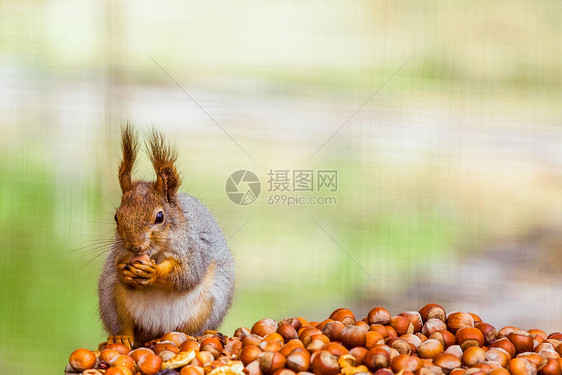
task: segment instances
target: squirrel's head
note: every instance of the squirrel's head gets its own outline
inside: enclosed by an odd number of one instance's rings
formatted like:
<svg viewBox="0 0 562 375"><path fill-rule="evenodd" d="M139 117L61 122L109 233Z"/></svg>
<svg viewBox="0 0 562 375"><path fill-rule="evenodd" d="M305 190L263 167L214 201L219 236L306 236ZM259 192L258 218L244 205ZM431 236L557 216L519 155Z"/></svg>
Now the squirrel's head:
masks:
<svg viewBox="0 0 562 375"><path fill-rule="evenodd" d="M161 133L153 129L146 143L150 158L156 174L156 181L152 182L142 181L132 181L131 174L138 151L138 139L132 127L128 124L122 130L122 144L123 158L119 167L119 180L122 192L121 205L116 209L115 219L117 226L117 231L125 250L133 254L154 253L165 247L170 231L183 217L176 193L181 183L181 180L174 164L177 158L176 150L166 143Z"/></svg>

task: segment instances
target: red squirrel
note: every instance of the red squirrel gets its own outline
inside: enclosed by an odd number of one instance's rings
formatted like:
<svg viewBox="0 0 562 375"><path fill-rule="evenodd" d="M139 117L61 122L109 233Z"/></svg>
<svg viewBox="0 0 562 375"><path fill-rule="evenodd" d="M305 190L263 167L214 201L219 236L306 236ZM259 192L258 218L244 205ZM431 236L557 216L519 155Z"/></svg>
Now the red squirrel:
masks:
<svg viewBox="0 0 562 375"><path fill-rule="evenodd" d="M156 174L156 181L133 181L131 175L138 152L139 145L138 138L133 128L129 124L122 129L122 148L123 158L119 166L118 176L122 194L121 203L115 214L116 227L115 240L103 267L98 286L100 317L109 334L108 343L121 343L133 348L171 331L180 331L190 335L200 335L203 331L217 329L231 305L234 289L235 274L233 259L223 234L213 215L199 200L185 193L177 193L182 182L176 168L177 151L166 142L162 134L155 130L151 132L146 143L149 155Z"/></svg>

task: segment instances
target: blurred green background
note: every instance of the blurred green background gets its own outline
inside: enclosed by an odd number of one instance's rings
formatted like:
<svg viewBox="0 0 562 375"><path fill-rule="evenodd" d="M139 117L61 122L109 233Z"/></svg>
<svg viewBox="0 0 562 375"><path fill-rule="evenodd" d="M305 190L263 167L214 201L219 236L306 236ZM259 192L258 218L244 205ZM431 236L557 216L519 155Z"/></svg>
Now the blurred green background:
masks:
<svg viewBox="0 0 562 375"><path fill-rule="evenodd" d="M322 320L336 307L347 306L363 317L372 306L383 305L394 314L433 302L442 303L448 311L470 310L497 327L514 324L523 329L562 330L561 224L562 152L562 6L559 2L509 1L244 1L167 2L135 1L5 1L0 1L0 228L0 373L62 373L70 352L79 347L95 348L106 337L98 317L96 288L99 271L114 229L113 213L121 198L117 178L120 126L130 120L143 132L155 125L175 141L179 150L179 168L185 181L180 189L199 197L212 211L223 228L237 263L237 293L230 313L220 328L226 335L263 317L303 316L310 320ZM269 170L337 170L337 192L298 193L306 198L333 196L337 204L290 206L269 204L268 175ZM261 179L262 191L256 202L245 207L231 203L225 193L226 178L237 169L250 169ZM145 157L136 169L138 178L154 178Z"/></svg>

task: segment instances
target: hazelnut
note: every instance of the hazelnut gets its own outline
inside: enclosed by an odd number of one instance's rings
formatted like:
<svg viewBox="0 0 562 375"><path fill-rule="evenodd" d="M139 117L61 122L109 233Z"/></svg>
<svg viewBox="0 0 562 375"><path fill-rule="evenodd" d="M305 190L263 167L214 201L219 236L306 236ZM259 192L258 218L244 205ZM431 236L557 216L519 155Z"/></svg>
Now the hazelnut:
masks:
<svg viewBox="0 0 562 375"><path fill-rule="evenodd" d="M148 354L148 355L141 357L138 363L138 370L144 375L152 375L158 373L161 369L162 363L162 359L158 355L152 354Z"/></svg>
<svg viewBox="0 0 562 375"><path fill-rule="evenodd" d="M485 355L487 361L493 361L499 363L502 367L506 367L508 363L511 358L510 354L508 352L501 348L489 348Z"/></svg>
<svg viewBox="0 0 562 375"><path fill-rule="evenodd" d="M417 350L417 353L420 358L426 358L431 359L444 352L444 348L442 344L437 340L433 339L429 339L420 344Z"/></svg>
<svg viewBox="0 0 562 375"><path fill-rule="evenodd" d="M466 375L485 375L485 373L482 369L475 367L467 369L464 373Z"/></svg>
<svg viewBox="0 0 562 375"><path fill-rule="evenodd" d="M434 332L447 329L447 325L446 324L443 320L435 318L429 318L422 327L421 331L425 336L429 337Z"/></svg>
<svg viewBox="0 0 562 375"><path fill-rule="evenodd" d="M506 369L502 367L498 368L496 368L492 370L487 374L489 375L510 375L509 371Z"/></svg>
<svg viewBox="0 0 562 375"><path fill-rule="evenodd" d="M398 315L399 316L393 316L390 320L390 321L389 325L393 328L394 328L398 336L400 336L407 333L413 333L414 331L414 326L410 320L406 317Z"/></svg>
<svg viewBox="0 0 562 375"><path fill-rule="evenodd" d="M546 359L550 359L551 358L555 359L560 358L560 356L556 351L547 349L543 349L538 352L538 353L540 356Z"/></svg>
<svg viewBox="0 0 562 375"><path fill-rule="evenodd" d="M349 354L353 356L355 359L357 365L362 365L366 354L368 351L368 349L364 347L356 347L349 350Z"/></svg>
<svg viewBox="0 0 562 375"><path fill-rule="evenodd" d="M562 374L562 370L558 360L552 358L547 360L542 363L537 367L539 375L560 375Z"/></svg>
<svg viewBox="0 0 562 375"><path fill-rule="evenodd" d="M288 324L292 326L297 331L303 326L302 321L297 318L287 318L280 321L279 322L279 326L283 325L284 324Z"/></svg>
<svg viewBox="0 0 562 375"><path fill-rule="evenodd" d="M466 327L474 327L474 320L472 316L468 313L464 312L454 312L449 314L446 321L447 323L448 330L454 334L460 329Z"/></svg>
<svg viewBox="0 0 562 375"><path fill-rule="evenodd" d="M228 339L224 348L223 352L227 357L232 358L237 358L239 355L242 349L242 344L241 340L235 337L233 337ZM191 349L194 350L198 350L196 349Z"/></svg>
<svg viewBox="0 0 562 375"><path fill-rule="evenodd" d="M484 338L483 334L479 329L472 327L464 327L459 329L458 329L455 335L456 340L457 344L461 346L461 349L465 350L470 347L475 346L479 346L481 347L484 343Z"/></svg>
<svg viewBox="0 0 562 375"><path fill-rule="evenodd" d="M490 345L490 343L494 341L497 337L497 332L495 328L491 325L487 323L477 323L479 324L475 324L475 328L479 329L482 333L484 338L484 344L486 345Z"/></svg>
<svg viewBox="0 0 562 375"><path fill-rule="evenodd" d="M105 375L133 375L132 371L129 368L121 366L115 366L117 367L112 367L108 369L105 371Z"/></svg>
<svg viewBox="0 0 562 375"><path fill-rule="evenodd" d="M315 339L311 341L311 343L305 348L311 353L313 353L322 350L326 344L326 343L321 340Z"/></svg>
<svg viewBox="0 0 562 375"><path fill-rule="evenodd" d="M297 339L298 337L297 331L293 325L287 323L283 323L285 324L282 324L278 327L277 332L283 339L285 343L293 339Z"/></svg>
<svg viewBox="0 0 562 375"><path fill-rule="evenodd" d="M342 322L332 320L323 325L322 329L321 327L321 332L325 335L332 341L340 341L340 336L341 332L345 326Z"/></svg>
<svg viewBox="0 0 562 375"><path fill-rule="evenodd" d="M380 324L371 324L369 327L369 331L374 331L380 333L383 337L385 339L389 337L389 333L386 327Z"/></svg>
<svg viewBox="0 0 562 375"><path fill-rule="evenodd" d="M248 364L244 369L244 373L247 375L263 375L262 371L261 370L260 365L258 360L256 360Z"/></svg>
<svg viewBox="0 0 562 375"><path fill-rule="evenodd" d="M109 363L116 357L123 354L120 354L117 350L109 349L103 349L100 353L100 360L105 362Z"/></svg>
<svg viewBox="0 0 562 375"><path fill-rule="evenodd" d="M118 351L120 354L127 355L130 351L130 350L126 345L118 343L113 343L111 344L105 345L103 349L110 349Z"/></svg>
<svg viewBox="0 0 562 375"><path fill-rule="evenodd" d="M216 360L221 354L223 350L223 346L219 339L215 337L211 337L204 339L200 344L200 351L207 351L211 353Z"/></svg>
<svg viewBox="0 0 562 375"><path fill-rule="evenodd" d="M414 350L415 352L415 347L411 344L407 342L407 341L400 338L394 338L387 340L387 345L393 349L395 349L400 354L411 354Z"/></svg>
<svg viewBox="0 0 562 375"><path fill-rule="evenodd" d="M504 338L497 339L491 343L489 344L490 348L500 348L506 351L510 356L511 357L515 357L516 353L516 351L515 347L511 341L504 337Z"/></svg>
<svg viewBox="0 0 562 375"><path fill-rule="evenodd" d="M354 314L349 309L345 308L338 308L330 315L330 319L341 322L345 325L354 324L356 321Z"/></svg>
<svg viewBox="0 0 562 375"><path fill-rule="evenodd" d="M507 338L513 343L517 354L518 353L532 351L534 346L533 340L533 336L529 333L525 331L513 331L508 334Z"/></svg>
<svg viewBox="0 0 562 375"><path fill-rule="evenodd" d="M310 367L311 358L310 353L306 349L300 348L295 348L286 358L286 367L296 372L307 371Z"/></svg>
<svg viewBox="0 0 562 375"><path fill-rule="evenodd" d="M472 316L474 324L482 323L482 320L477 314L469 312L470 315Z"/></svg>
<svg viewBox="0 0 562 375"><path fill-rule="evenodd" d="M427 340L429 338L420 332L416 332L418 333L413 334L421 340L421 342L423 342Z"/></svg>
<svg viewBox="0 0 562 375"><path fill-rule="evenodd" d="M180 372L180 375L204 375L204 371L203 367L189 365L184 367L183 367Z"/></svg>
<svg viewBox="0 0 562 375"><path fill-rule="evenodd" d="M119 355L115 357L114 357L110 363L111 367L115 367L120 366L125 367L131 370L133 370L135 366L135 363L133 359L127 355Z"/></svg>
<svg viewBox="0 0 562 375"><path fill-rule="evenodd" d="M311 341L310 336L314 335L315 334L322 334L322 331L316 328L310 327L303 327L299 332L299 339L303 342L304 346L307 346L310 342Z"/></svg>
<svg viewBox="0 0 562 375"><path fill-rule="evenodd" d="M444 374L443 369L439 367L431 364L431 360L430 362L423 365L425 366L419 369L415 372L415 375L442 375Z"/></svg>
<svg viewBox="0 0 562 375"><path fill-rule="evenodd" d="M398 337L398 334L394 328L389 325L385 327L388 333L388 338L394 338Z"/></svg>
<svg viewBox="0 0 562 375"><path fill-rule="evenodd" d="M358 326L350 324L343 328L340 334L340 338L343 345L349 349L350 348L358 346L364 346L366 341L366 330Z"/></svg>
<svg viewBox="0 0 562 375"><path fill-rule="evenodd" d="M263 341L269 341L267 342L277 341L283 344L285 341L283 337L279 333L275 332L267 335L263 338Z"/></svg>
<svg viewBox="0 0 562 375"><path fill-rule="evenodd" d="M337 375L340 371L340 366L338 362L338 358L329 352L324 350L317 352L312 360L311 365L312 372L317 375Z"/></svg>
<svg viewBox="0 0 562 375"><path fill-rule="evenodd" d="M276 351L270 351L262 353L258 358L260 364L260 368L263 373L267 375L272 374L276 371L284 367L286 362L286 358L283 355Z"/></svg>
<svg viewBox="0 0 562 375"><path fill-rule="evenodd" d="M348 349L345 348L342 344L335 342L331 342L324 345L323 350L325 350L329 352L338 357L342 356L349 353Z"/></svg>
<svg viewBox="0 0 562 375"><path fill-rule="evenodd" d="M372 375L394 375L394 374L390 369L384 368L382 368L378 370Z"/></svg>
<svg viewBox="0 0 562 375"><path fill-rule="evenodd" d="M365 342L364 346L367 350L372 348L375 346L384 344L384 338L379 332L373 331L369 331L365 333Z"/></svg>
<svg viewBox="0 0 562 375"><path fill-rule="evenodd" d="M188 351L192 350L195 351L199 351L200 349L200 343L193 339L187 339L189 340L184 341L179 348L181 353L181 351ZM241 342L240 340L240 344L241 346Z"/></svg>
<svg viewBox="0 0 562 375"><path fill-rule="evenodd" d="M507 339L508 334L515 331L519 331L520 329L516 327L512 326L504 326L506 327L502 327L498 332L498 338L502 338L506 337Z"/></svg>
<svg viewBox="0 0 562 375"><path fill-rule="evenodd" d="M561 344L562 344L562 341L556 339L552 339L552 338L544 341L543 343L550 343L555 348Z"/></svg>
<svg viewBox="0 0 562 375"><path fill-rule="evenodd" d="M452 354L448 353L443 353L438 355L433 359L433 363L441 368L445 374L447 374L452 371L452 370L461 366L461 362L460 358Z"/></svg>
<svg viewBox="0 0 562 375"><path fill-rule="evenodd" d="M455 335L445 329L433 332L429 337L429 339L435 339L441 342L445 349L452 345L455 345L456 341Z"/></svg>
<svg viewBox="0 0 562 375"><path fill-rule="evenodd" d="M335 320L331 319L327 319L319 323L314 327L321 330L322 330L325 325L326 324L330 322L332 322Z"/></svg>
<svg viewBox="0 0 562 375"><path fill-rule="evenodd" d="M195 358L191 364L196 365L202 367L206 364L210 363L214 360L214 356L210 353L206 351L200 351L195 353Z"/></svg>
<svg viewBox="0 0 562 375"><path fill-rule="evenodd" d="M296 319L301 323L301 327L308 326L311 324L305 319L301 317L297 317ZM295 326L295 327L297 330L297 331L300 329Z"/></svg>
<svg viewBox="0 0 562 375"><path fill-rule="evenodd" d="M272 319L266 318L267 319L262 319L258 321L253 325L251 329L251 333L263 337L269 334L269 333L273 333L277 331L277 323L276 321Z"/></svg>
<svg viewBox="0 0 562 375"><path fill-rule="evenodd" d="M287 357L294 349L299 348L304 348L303 343L298 340L293 340L282 347L279 351L283 356Z"/></svg>
<svg viewBox="0 0 562 375"><path fill-rule="evenodd" d="M486 360L486 352L483 348L476 346L472 346L463 351L463 353L461 357L461 361L464 366L470 367L478 363L482 362Z"/></svg>
<svg viewBox="0 0 562 375"><path fill-rule="evenodd" d="M368 331L370 326L366 321L362 320L360 321L356 321L356 323L354 325L359 327L363 329L366 333Z"/></svg>
<svg viewBox="0 0 562 375"><path fill-rule="evenodd" d="M285 368L284 368L276 371L273 375L295 375L295 372L289 369Z"/></svg>
<svg viewBox="0 0 562 375"><path fill-rule="evenodd" d="M409 343L409 344L414 347L412 349L415 351L417 351L418 347L421 345L422 341L419 337L413 334L405 334L399 337L399 339L401 339Z"/></svg>
<svg viewBox="0 0 562 375"><path fill-rule="evenodd" d="M510 360L507 368L511 375L533 375L537 374L537 370L536 370L535 366L525 359L521 358L514 358Z"/></svg>
<svg viewBox="0 0 562 375"><path fill-rule="evenodd" d="M423 366L423 362L418 357L412 356L405 354L401 354L394 358L390 362L390 366L392 370L396 373L402 371L407 372L405 371L414 372Z"/></svg>
<svg viewBox="0 0 562 375"><path fill-rule="evenodd" d="M366 366L369 370L374 371L378 369L385 368L389 366L390 362L390 354L388 349L383 346L378 346L368 350L363 359L362 364Z"/></svg>
<svg viewBox="0 0 562 375"><path fill-rule="evenodd" d="M459 345L450 345L445 351L445 353L449 353L454 355L461 359L463 352Z"/></svg>
<svg viewBox="0 0 562 375"><path fill-rule="evenodd" d="M414 332L420 332L422 328L423 324L422 318L419 312L415 311L405 311L407 312L400 313L399 316L404 316L408 318L413 325L415 327L413 328Z"/></svg>
<svg viewBox="0 0 562 375"><path fill-rule="evenodd" d="M147 348L141 347L131 351L128 355L137 363L138 363L140 359L150 354L156 354L151 350ZM111 361L107 361L105 362L109 362Z"/></svg>
<svg viewBox="0 0 562 375"><path fill-rule="evenodd" d="M86 349L80 349L76 350L72 352L69 358L69 363L72 368L77 372L81 372L87 369L90 369L94 367L96 363L96 357L93 352Z"/></svg>
<svg viewBox="0 0 562 375"><path fill-rule="evenodd" d="M165 334L161 337L162 342L163 341L170 341L174 343L177 347L180 347L182 343L188 339L192 338L186 334L182 332L169 332Z"/></svg>
<svg viewBox="0 0 562 375"><path fill-rule="evenodd" d="M262 337L255 334L251 334L245 336L241 338L242 346L243 348L249 345L259 346L259 344L263 341Z"/></svg>
<svg viewBox="0 0 562 375"><path fill-rule="evenodd" d="M169 341L165 341L167 342L161 342L156 344L153 349L154 353L158 355L164 350L173 352L175 354L179 353L179 349L176 345Z"/></svg>
<svg viewBox="0 0 562 375"><path fill-rule="evenodd" d="M367 322L370 324L376 324L387 325L390 323L391 317L389 311L381 307L375 307L369 311L367 318Z"/></svg>
<svg viewBox="0 0 562 375"><path fill-rule="evenodd" d="M259 347L252 345L248 345L242 349L240 353L239 358L245 366L247 366L252 362L258 359L259 355L263 354L262 353L262 351Z"/></svg>
<svg viewBox="0 0 562 375"><path fill-rule="evenodd" d="M234 337L242 338L243 337L247 335L251 334L250 329L249 329L245 327L240 327L236 329L234 333Z"/></svg>
<svg viewBox="0 0 562 375"><path fill-rule="evenodd" d="M426 322L430 319L438 319L444 321L446 320L446 313L443 307L439 305L434 303L430 303L421 308L419 311L423 321Z"/></svg>
<svg viewBox="0 0 562 375"><path fill-rule="evenodd" d="M260 343L259 348L263 351L279 351L283 346L282 342L276 341L265 341L265 340Z"/></svg>
<svg viewBox="0 0 562 375"><path fill-rule="evenodd" d="M539 366L542 362L546 363L547 361L537 353L531 352L527 352L525 353L521 353L517 355L517 358L522 358L526 359L530 362L536 367L538 368Z"/></svg>

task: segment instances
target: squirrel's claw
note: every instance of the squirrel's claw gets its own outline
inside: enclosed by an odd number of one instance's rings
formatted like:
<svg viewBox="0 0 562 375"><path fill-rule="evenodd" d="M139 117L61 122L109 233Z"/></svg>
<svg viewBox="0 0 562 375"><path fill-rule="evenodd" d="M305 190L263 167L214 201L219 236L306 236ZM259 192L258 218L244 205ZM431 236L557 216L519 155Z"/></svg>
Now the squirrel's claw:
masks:
<svg viewBox="0 0 562 375"><path fill-rule="evenodd" d="M113 336L109 336L107 340L107 344L117 343L122 344L126 346L130 349L132 349L134 342L134 340L132 336L119 335L115 335Z"/></svg>

